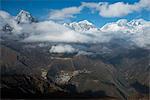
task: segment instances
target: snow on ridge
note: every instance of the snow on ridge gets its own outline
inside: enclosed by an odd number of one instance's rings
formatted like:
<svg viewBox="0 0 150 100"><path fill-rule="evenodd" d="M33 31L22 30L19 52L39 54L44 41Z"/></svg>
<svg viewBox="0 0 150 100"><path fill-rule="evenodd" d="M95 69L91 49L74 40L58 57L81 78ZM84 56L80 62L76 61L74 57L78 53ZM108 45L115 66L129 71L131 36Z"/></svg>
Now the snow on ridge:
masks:
<svg viewBox="0 0 150 100"><path fill-rule="evenodd" d="M108 23L106 24L102 27L99 29L103 32L116 32L120 31L118 32L129 33L135 33L143 31L144 28L146 27L150 27L150 22L148 21L146 21L142 19L134 19L130 21L128 21L125 19L121 19L116 22Z"/></svg>
<svg viewBox="0 0 150 100"><path fill-rule="evenodd" d="M68 23L64 23L64 27L65 26L69 28L75 30L73 31L82 32L90 31L91 29L91 31L93 30L97 30L97 29L94 24L93 24L90 22L86 20L82 20L84 21L74 22Z"/></svg>
<svg viewBox="0 0 150 100"><path fill-rule="evenodd" d="M15 18L15 20L16 20L18 24L23 23L31 23L35 21L35 20L30 13L24 10L21 10L17 15Z"/></svg>

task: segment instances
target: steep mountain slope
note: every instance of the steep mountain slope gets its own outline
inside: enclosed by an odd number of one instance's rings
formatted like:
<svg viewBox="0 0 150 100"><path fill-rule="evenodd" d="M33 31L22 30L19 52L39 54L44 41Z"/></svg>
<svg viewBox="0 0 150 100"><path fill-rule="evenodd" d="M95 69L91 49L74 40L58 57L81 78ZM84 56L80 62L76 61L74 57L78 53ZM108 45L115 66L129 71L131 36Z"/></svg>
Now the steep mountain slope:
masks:
<svg viewBox="0 0 150 100"><path fill-rule="evenodd" d="M36 58L33 59L32 55L24 56L18 52L15 51L8 47L1 45L2 56L1 61L1 72L2 77L1 88L4 94L5 93L6 93L14 91L14 96L12 95L8 95L2 94L2 96L6 97L8 96L17 98L15 93L16 93L20 92L23 97L26 97L26 95L29 95L29 97L43 96L44 97L48 93L52 94L56 92L59 93L63 93L64 91L64 95L68 96L83 97L100 97L98 98L105 97L120 98L124 99L125 98L129 95L127 87L129 87L122 77L120 77L114 67L110 65L108 65L100 61L94 60L91 59L85 56L79 56L71 58L65 59L66 58L59 59L55 58L51 60L49 64L42 66L40 65L42 64L36 64ZM84 81L84 86L83 83L83 77L85 82ZM90 87L90 84L94 85ZM47 89L49 86L50 90ZM108 89L111 88L111 91ZM99 91L103 91L104 92L99 92ZM36 51L32 51L30 52L34 52ZM62 96L60 95L60 97L64 97ZM10 80L12 81L7 81ZM41 84L39 83L42 82Z"/></svg>
<svg viewBox="0 0 150 100"><path fill-rule="evenodd" d="M18 24L22 24L29 23L36 22L35 18L33 18L33 17L29 12L22 10L21 10L17 16L15 17L15 21L16 20Z"/></svg>
<svg viewBox="0 0 150 100"><path fill-rule="evenodd" d="M0 23L0 37L1 46L0 44L1 54L0 60L1 74L1 82L2 98L30 98L38 98L63 97L91 97L113 99L126 99L131 97L133 100L147 99L149 94L149 76L150 68L149 61L150 57L149 30L150 25L149 21L146 21L141 19L133 20L129 22L124 19L111 23L105 25L101 28L97 28L91 23L86 20L78 22L68 23L63 25L56 23L52 21L47 21L35 23L36 22L30 13L22 10L15 18L8 14L4 14L7 16L0 16L0 21L3 23ZM29 39L35 39L35 42L27 41L22 41L29 37L33 37ZM43 41L45 37L49 41ZM36 39L41 40L36 42ZM71 40L71 42L67 40Z"/></svg>
<svg viewBox="0 0 150 100"><path fill-rule="evenodd" d="M96 97L100 98L105 97L114 98L118 98L122 99L132 95L132 93L137 95L133 98L143 98L142 96L146 95L149 93L147 90L149 86L148 82L149 80L148 76L149 70L149 66L147 66L149 58L146 57L149 52L146 50L141 50L137 48L125 49L124 47L124 51L119 48L109 50L111 48L110 43L107 48L108 52L95 54L82 56L82 54L80 55L67 56L67 59L64 55L56 57L48 53L49 49L49 45L50 46L54 44L46 44L42 47L38 45L40 43L25 43L25 44L17 42L13 43L12 41L7 41L6 44L3 40L1 47L1 51L2 55L1 60L2 90L7 90L2 93L8 93L8 91L15 91L12 89L17 89L15 93L17 93L20 91L24 98L29 96L24 95L24 93L30 94L29 98L30 97L38 97L36 96L45 97L50 97L46 95L55 96L54 93L64 93L60 97L72 96L79 97ZM88 46L89 50L96 51L108 45L100 44L90 45L90 44L86 46ZM18 91L18 86L20 81L23 83L20 85ZM50 90L46 89L50 86ZM7 80L12 80L11 83ZM27 80L29 83L25 84ZM9 95L5 95L6 98ZM117 51L122 50L119 52ZM33 91L35 92L28 92Z"/></svg>

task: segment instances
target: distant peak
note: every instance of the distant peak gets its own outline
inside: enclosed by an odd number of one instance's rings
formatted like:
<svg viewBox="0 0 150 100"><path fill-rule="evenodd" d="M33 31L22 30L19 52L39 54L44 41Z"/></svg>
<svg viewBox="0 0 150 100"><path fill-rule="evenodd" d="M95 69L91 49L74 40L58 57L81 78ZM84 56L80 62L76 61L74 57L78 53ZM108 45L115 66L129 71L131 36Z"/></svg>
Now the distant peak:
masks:
<svg viewBox="0 0 150 100"><path fill-rule="evenodd" d="M16 17L17 18L15 18L18 24L21 23L30 23L35 22L35 20L29 12L24 10L21 10Z"/></svg>
<svg viewBox="0 0 150 100"><path fill-rule="evenodd" d="M22 10L18 13L21 14L23 13L30 14L28 11Z"/></svg>
<svg viewBox="0 0 150 100"><path fill-rule="evenodd" d="M79 23L90 25L94 25L92 23L86 20L83 20L78 22Z"/></svg>
<svg viewBox="0 0 150 100"><path fill-rule="evenodd" d="M146 21L143 19L134 19L130 21L127 21L127 19L122 19L118 20L118 21L105 24L101 29L102 31L107 32L116 32L120 31L124 33L134 33L141 32L142 31L144 27L149 27L150 26L150 22Z"/></svg>
<svg viewBox="0 0 150 100"><path fill-rule="evenodd" d="M141 19L135 19L130 21L129 24L136 26L146 23L146 21L145 20L140 18Z"/></svg>
<svg viewBox="0 0 150 100"><path fill-rule="evenodd" d="M78 32L82 32L92 30L90 29L95 29L95 26L93 24L86 20L83 20L78 22L64 23L64 25Z"/></svg>
<svg viewBox="0 0 150 100"><path fill-rule="evenodd" d="M128 23L128 20L126 19L121 19L119 20L115 23L123 25Z"/></svg>

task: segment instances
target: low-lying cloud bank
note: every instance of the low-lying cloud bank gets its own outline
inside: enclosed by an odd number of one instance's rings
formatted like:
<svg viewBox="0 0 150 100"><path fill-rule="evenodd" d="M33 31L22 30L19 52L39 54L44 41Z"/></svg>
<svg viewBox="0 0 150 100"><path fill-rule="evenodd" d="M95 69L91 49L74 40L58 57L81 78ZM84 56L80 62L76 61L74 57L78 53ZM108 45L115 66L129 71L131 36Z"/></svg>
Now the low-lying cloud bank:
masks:
<svg viewBox="0 0 150 100"><path fill-rule="evenodd" d="M63 42L86 43L97 43L108 42L113 39L120 38L124 39L125 40L130 41L136 44L137 46L144 47L150 46L150 33L149 35L150 29L150 23L149 21L139 20L134 20L130 22L129 22L126 20L122 20L104 25L104 27L100 28L96 31L78 32L65 26L61 24L59 24L53 21L44 21L35 23L17 24L13 16L9 15L7 12L1 11L0 12L0 19L1 23L0 26L0 30L2 30L2 29L5 24L9 24L13 29L12 33L15 35L18 35L27 34L25 38L22 40L19 41L26 42L42 42L46 41L53 42Z"/></svg>
<svg viewBox="0 0 150 100"><path fill-rule="evenodd" d="M94 53L90 52L84 51L74 47L75 46L73 46L69 44L56 44L58 45L53 45L50 49L49 51L51 54L55 53L53 54L58 53L58 54L61 53L71 54L82 55L90 55Z"/></svg>
<svg viewBox="0 0 150 100"><path fill-rule="evenodd" d="M58 24L52 21L43 21L45 22L33 23L33 24L28 26L28 25L23 26L23 32L28 33L30 33L30 36L23 40L26 42L30 42L43 41L60 42L82 42L86 41L85 39L87 38L81 34L77 33L74 31L68 28L63 26L63 25Z"/></svg>
<svg viewBox="0 0 150 100"><path fill-rule="evenodd" d="M70 45L66 45L60 44L58 45L50 47L52 48L48 51L50 51L50 53L74 53L78 51L78 50L74 48Z"/></svg>

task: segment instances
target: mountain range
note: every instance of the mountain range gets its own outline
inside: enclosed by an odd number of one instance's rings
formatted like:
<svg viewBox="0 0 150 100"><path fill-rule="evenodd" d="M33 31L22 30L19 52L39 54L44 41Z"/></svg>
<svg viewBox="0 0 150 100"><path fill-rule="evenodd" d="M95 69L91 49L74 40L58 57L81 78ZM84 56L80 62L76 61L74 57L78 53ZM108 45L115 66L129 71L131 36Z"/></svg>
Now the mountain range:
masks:
<svg viewBox="0 0 150 100"><path fill-rule="evenodd" d="M42 98L46 99L53 98L94 98L98 99L115 100L149 100L149 78L150 66L149 62L150 56L149 57L150 51L150 22L142 19L136 19L129 21L125 19L117 20L119 21L106 24L103 27L99 28L90 22L86 20L75 22L61 24L51 20L41 21L36 20L29 12L23 10L16 16L12 16L4 11L0 11L0 37L1 45L0 43L1 55L0 59L1 73L1 90L2 98L6 99L10 98L19 99L25 98L29 99Z"/></svg>
<svg viewBox="0 0 150 100"><path fill-rule="evenodd" d="M5 12L2 12L5 14L1 15L0 19L2 22L0 26L1 32L1 33L5 32L14 34L16 36L20 35L24 40L22 41L31 41L29 42L36 41L42 41L61 42L73 42L78 43L76 42L85 43L98 43L107 42L111 40L112 39L125 39L126 41L130 41L130 43L134 43L136 45L140 47L144 47L149 48L150 42L149 36L150 22L143 19L136 19L129 21L125 19L121 19L116 22L108 23L101 27L102 28L97 28L95 25L90 22L86 20L75 22L61 24L51 21L52 20L46 21L40 21L38 22L29 12L22 10L21 11L16 17L14 17ZM67 35L70 38L66 38ZM55 36L57 34L60 36ZM42 39L40 38L42 35Z"/></svg>
<svg viewBox="0 0 150 100"><path fill-rule="evenodd" d="M94 24L86 20L81 21L77 22L65 23L63 25L75 31L80 32L92 31L96 30L94 31L112 32L116 32L118 31L126 33L134 33L139 32L143 29L149 27L150 27L150 22L148 21L143 20L145 19L135 19L128 22L129 21L125 19L121 19L116 22L108 23L101 27L102 28L97 28ZM34 22L37 22L36 18L33 17L29 12L22 10L17 14L18 15L14 17L5 12L3 13L6 13L4 17L2 14L1 19L2 20L3 18L5 22L6 21L7 24L10 24L8 20L7 22L6 19L10 19L11 21L11 19L16 21L16 23L21 24L30 24ZM5 24L2 23L1 27L5 25Z"/></svg>

